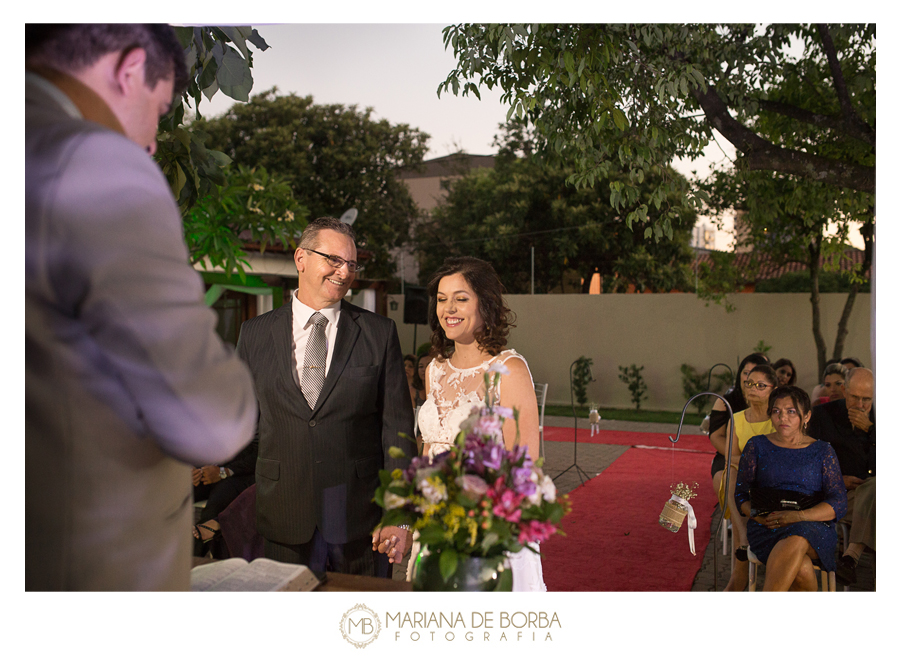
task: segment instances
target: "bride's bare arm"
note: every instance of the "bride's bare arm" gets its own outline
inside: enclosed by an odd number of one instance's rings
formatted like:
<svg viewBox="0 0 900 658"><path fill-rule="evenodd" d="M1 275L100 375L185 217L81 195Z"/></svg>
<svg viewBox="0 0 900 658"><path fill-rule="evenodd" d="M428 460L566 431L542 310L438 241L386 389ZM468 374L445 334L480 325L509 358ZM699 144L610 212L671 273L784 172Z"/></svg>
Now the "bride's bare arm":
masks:
<svg viewBox="0 0 900 658"><path fill-rule="evenodd" d="M519 417L518 421L519 437L520 444L526 446L532 459L537 460L539 453L539 417L537 404L534 388L528 368L522 360L517 358L510 358L504 363L509 370L509 375L503 375L501 379L500 402L502 406L518 410ZM503 425L504 441L508 449L514 445L516 438L516 423L512 420L507 420Z"/></svg>

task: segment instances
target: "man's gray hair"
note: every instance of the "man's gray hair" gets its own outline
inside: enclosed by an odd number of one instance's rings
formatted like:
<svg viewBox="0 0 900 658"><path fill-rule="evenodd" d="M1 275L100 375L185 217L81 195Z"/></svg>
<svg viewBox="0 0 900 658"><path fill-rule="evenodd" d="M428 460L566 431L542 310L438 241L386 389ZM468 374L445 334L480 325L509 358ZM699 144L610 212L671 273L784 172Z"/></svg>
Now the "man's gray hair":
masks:
<svg viewBox="0 0 900 658"><path fill-rule="evenodd" d="M320 217L308 223L307 227L303 230L299 246L300 248L309 249L315 249L319 244L318 235L322 230L331 230L349 237L355 244L356 238L355 233L350 225L343 222L336 218L330 217Z"/></svg>

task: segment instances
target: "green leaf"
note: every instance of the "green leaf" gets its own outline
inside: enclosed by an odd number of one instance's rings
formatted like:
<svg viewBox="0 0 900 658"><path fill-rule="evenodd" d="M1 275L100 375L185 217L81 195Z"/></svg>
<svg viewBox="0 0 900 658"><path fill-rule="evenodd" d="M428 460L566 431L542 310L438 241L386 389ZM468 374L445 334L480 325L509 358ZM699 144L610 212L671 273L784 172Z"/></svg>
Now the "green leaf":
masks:
<svg viewBox="0 0 900 658"><path fill-rule="evenodd" d="M445 583L455 574L458 564L458 555L455 549L447 547L441 550L439 561L439 568L442 577Z"/></svg>

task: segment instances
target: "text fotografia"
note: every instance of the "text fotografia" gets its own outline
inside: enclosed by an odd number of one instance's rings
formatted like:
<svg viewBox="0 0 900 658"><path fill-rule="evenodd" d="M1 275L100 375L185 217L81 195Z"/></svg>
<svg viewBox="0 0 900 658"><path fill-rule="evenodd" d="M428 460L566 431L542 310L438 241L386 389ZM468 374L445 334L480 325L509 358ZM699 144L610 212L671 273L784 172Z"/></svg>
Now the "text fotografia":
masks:
<svg viewBox="0 0 900 658"><path fill-rule="evenodd" d="M509 612L503 611L498 614L491 612L472 612L467 620L462 613L408 612L386 613L385 630L394 630L395 641L403 637L416 641L453 641L458 639L468 641L552 641L551 629L562 629L557 613L537 612Z"/></svg>

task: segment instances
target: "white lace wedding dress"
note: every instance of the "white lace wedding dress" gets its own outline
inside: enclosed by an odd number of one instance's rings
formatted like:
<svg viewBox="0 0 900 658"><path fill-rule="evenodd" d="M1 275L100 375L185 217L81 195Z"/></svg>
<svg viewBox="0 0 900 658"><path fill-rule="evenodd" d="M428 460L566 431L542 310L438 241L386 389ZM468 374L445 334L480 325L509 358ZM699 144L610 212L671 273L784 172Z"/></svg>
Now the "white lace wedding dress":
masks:
<svg viewBox="0 0 900 658"><path fill-rule="evenodd" d="M429 393L418 414L418 426L421 431L426 454L433 455L449 450L459 431L460 424L470 416L473 406L483 406L485 397L484 374L491 365L504 364L511 358L520 359L527 366L525 359L510 348L472 368L464 369L455 368L449 361L435 359L429 364L428 375ZM513 591L547 591L543 579L540 555L526 548L516 553L507 554L513 572ZM494 394L496 402L503 405L499 382ZM417 541L413 546L411 565L415 558L418 547ZM539 544L531 542L531 547L538 551Z"/></svg>

